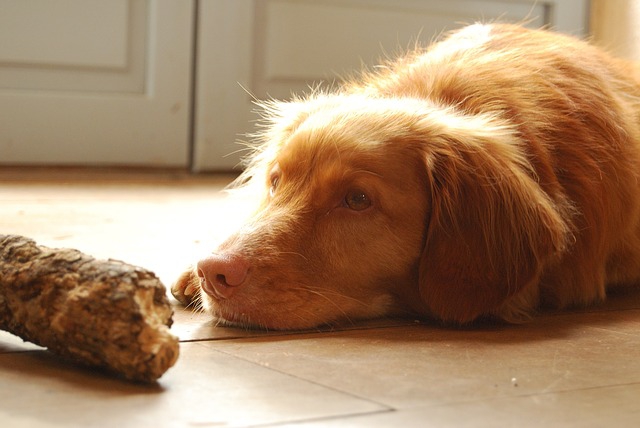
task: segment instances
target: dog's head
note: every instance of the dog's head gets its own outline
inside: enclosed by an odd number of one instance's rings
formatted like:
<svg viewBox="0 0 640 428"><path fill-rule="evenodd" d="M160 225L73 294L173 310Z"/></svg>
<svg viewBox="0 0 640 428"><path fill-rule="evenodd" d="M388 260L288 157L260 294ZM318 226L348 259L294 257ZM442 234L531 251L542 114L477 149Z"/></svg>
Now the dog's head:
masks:
<svg viewBox="0 0 640 428"><path fill-rule="evenodd" d="M303 101L267 105L270 121L263 135L264 142L249 165L241 186L259 201L259 209L244 227L222 244L215 254L201 261L193 275L200 281L204 302L218 317L234 323L281 329L306 328L333 322L392 314L417 313L455 322L466 322L493 311L539 277L542 264L565 245L566 225L555 210L553 201L541 190L534 172L514 131L490 116L466 116L417 99L379 99L348 95L319 96Z"/></svg>

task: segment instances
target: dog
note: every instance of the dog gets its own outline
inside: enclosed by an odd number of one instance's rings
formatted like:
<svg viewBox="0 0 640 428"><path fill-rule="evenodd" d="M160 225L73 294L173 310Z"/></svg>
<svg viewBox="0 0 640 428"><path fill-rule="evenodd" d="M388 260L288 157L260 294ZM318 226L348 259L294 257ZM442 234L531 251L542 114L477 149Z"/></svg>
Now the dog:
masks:
<svg viewBox="0 0 640 428"><path fill-rule="evenodd" d="M474 24L452 33L440 41L368 71L329 91L318 90L287 102L264 101L264 127L237 187L258 201L255 214L214 252L183 274L171 289L175 297L186 304L196 301L225 324L268 329L304 329L387 316L412 316L459 326L486 318L515 322L527 321L542 308L558 309L588 305L604 300L609 289L640 285L640 72L638 66L613 57L584 41L545 30L532 30L510 24Z"/></svg>

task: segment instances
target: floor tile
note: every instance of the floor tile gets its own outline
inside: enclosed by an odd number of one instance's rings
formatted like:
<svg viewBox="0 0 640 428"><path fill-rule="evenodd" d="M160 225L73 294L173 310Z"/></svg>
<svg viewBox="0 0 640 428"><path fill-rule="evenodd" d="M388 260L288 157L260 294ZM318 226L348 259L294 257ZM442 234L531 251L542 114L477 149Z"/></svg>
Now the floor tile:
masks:
<svg viewBox="0 0 640 428"><path fill-rule="evenodd" d="M634 428L640 425L640 407L637 402L640 395L640 384L635 385L598 388L564 392L503 398L475 402L429 407L421 407L363 415L357 415L348 418L326 419L294 425L305 427L352 427L385 428L389 427L452 428L491 428L514 427L522 428L557 427L568 428L601 427ZM282 423L281 427L292 426Z"/></svg>
<svg viewBox="0 0 640 428"><path fill-rule="evenodd" d="M605 322L598 314L572 315L548 317L526 325L460 330L427 325L363 331L351 331L292 337L254 338L202 343L208 347L332 388L370 399L398 409L426 405L436 405L474 400L527 395L632 383L640 383L640 335L614 335L600 326L615 329L640 320L640 311L613 312Z"/></svg>
<svg viewBox="0 0 640 428"><path fill-rule="evenodd" d="M384 406L221 353L196 343L182 344L180 358L176 366L164 375L156 386L146 386L129 383L63 363L44 351L13 354L0 354L0 418L5 426L23 426L40 425L74 427L100 427L113 426L126 427L243 426L348 416L385 410Z"/></svg>

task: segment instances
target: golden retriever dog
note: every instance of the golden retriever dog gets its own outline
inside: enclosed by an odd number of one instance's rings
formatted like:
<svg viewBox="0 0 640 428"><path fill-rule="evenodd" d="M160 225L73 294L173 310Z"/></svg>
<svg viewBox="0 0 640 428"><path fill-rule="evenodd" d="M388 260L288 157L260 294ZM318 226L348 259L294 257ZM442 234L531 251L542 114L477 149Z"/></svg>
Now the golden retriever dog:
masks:
<svg viewBox="0 0 640 428"><path fill-rule="evenodd" d="M527 319L540 308L562 308L587 305L604 299L609 288L640 285L640 71L636 66L613 57L586 42L565 35L502 24L475 24L453 33L441 41L369 71L331 91L320 91L286 102L264 102L265 128L238 184L260 202L255 214L214 252L182 275L171 290L184 304L195 299L223 323L272 329L300 329L382 316L412 316L460 325L485 317L515 322Z"/></svg>

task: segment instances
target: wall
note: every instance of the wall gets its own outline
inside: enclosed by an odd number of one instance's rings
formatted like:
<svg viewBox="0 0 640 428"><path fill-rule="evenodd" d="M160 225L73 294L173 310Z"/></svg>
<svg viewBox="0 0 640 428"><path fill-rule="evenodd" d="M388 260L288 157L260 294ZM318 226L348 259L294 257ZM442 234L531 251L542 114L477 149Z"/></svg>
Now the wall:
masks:
<svg viewBox="0 0 640 428"><path fill-rule="evenodd" d="M640 62L640 0L592 0L591 7L591 19L590 26L593 37L595 43L606 48L610 51L615 54L635 60Z"/></svg>

